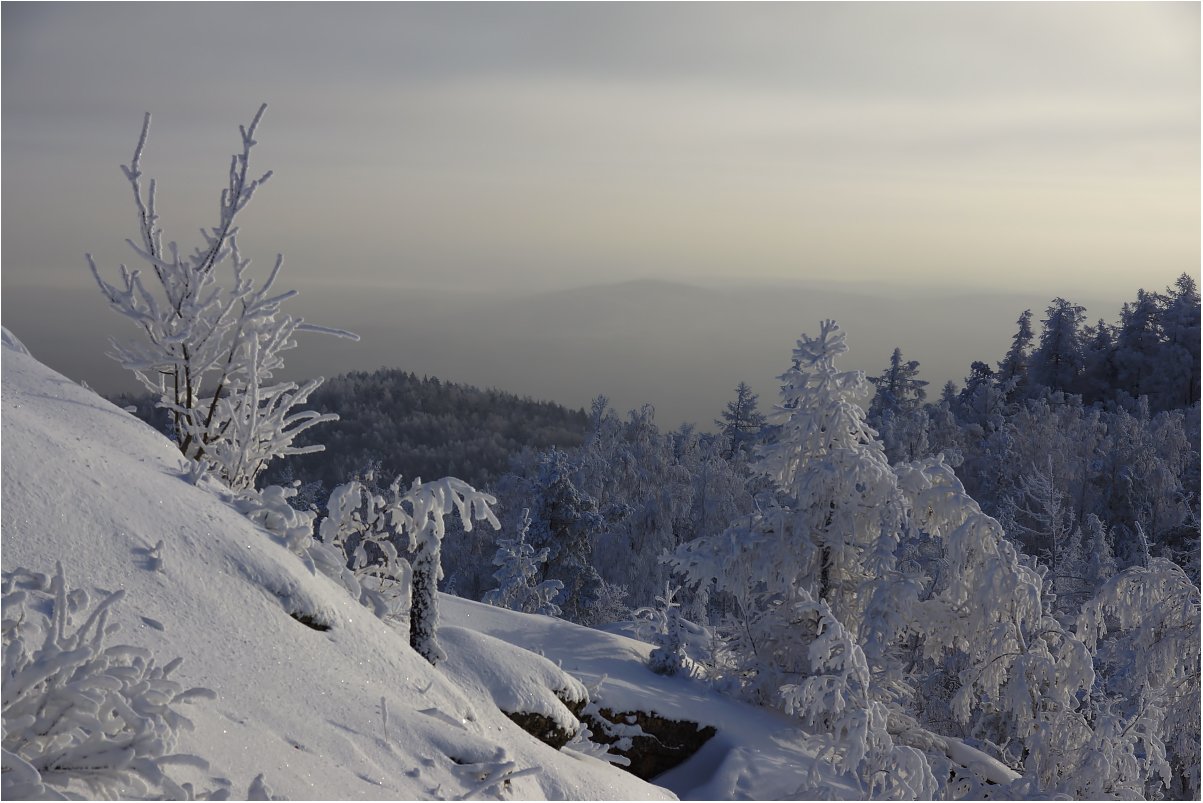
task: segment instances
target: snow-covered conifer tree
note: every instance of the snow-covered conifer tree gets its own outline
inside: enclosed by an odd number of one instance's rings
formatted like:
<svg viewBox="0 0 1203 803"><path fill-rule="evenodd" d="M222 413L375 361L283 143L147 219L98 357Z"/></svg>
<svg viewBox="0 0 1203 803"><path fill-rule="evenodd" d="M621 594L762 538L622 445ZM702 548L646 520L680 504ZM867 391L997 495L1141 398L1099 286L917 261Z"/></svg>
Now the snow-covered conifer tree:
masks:
<svg viewBox="0 0 1203 803"><path fill-rule="evenodd" d="M1166 292L1164 305L1160 313L1161 331L1163 340L1154 389L1156 396L1156 409L1168 409L1191 406L1200 400L1200 331L1201 321L1199 288L1194 278L1184 272Z"/></svg>
<svg viewBox="0 0 1203 803"><path fill-rule="evenodd" d="M788 585L805 587L813 599L826 601L836 617L854 634L858 630L864 604L861 584L877 575L898 541L903 511L895 480L881 445L865 421L865 409L872 388L860 372L838 372L834 361L847 351L844 333L834 321L823 321L818 338L802 336L794 353L795 366L783 375L782 403L773 411L772 420L781 427L777 442L764 448L758 468L768 474L786 494L790 530L806 544L782 544L783 551L768 558L783 561L779 571L790 575Z"/></svg>
<svg viewBox="0 0 1203 803"><path fill-rule="evenodd" d="M579 488L574 480L574 468L568 455L561 450L554 448L539 458L536 476L527 483L526 496L531 520L527 537L530 546L537 551L547 550L548 554L539 571L539 581L558 579L565 586L559 603L567 618L577 622L587 617L587 608L596 591L599 578L592 566L592 555L595 537L602 524L595 499Z"/></svg>
<svg viewBox="0 0 1203 803"><path fill-rule="evenodd" d="M1039 344L1031 356L1029 374L1032 383L1056 391L1068 393L1077 392L1083 366L1082 326L1086 309L1058 296L1047 309Z"/></svg>
<svg viewBox="0 0 1203 803"><path fill-rule="evenodd" d="M1009 400L1024 397L1027 389L1027 375L1030 358L1031 345L1034 335L1031 327L1032 311L1027 308L1016 322L1018 329L1012 340L1012 344L1002 361L998 363L998 370L995 376L998 384L1008 396Z"/></svg>
<svg viewBox="0 0 1203 803"><path fill-rule="evenodd" d="M175 440L186 457L212 465L234 490L250 489L267 463L276 457L322 450L320 446L294 447L293 440L300 433L335 416L296 410L321 383L321 378L301 384L272 380L283 367L282 353L294 347L297 332L322 332L358 340L351 332L317 327L282 312L280 306L296 292L274 290L283 262L279 254L267 279L257 288L247 272L251 260L242 256L237 243L237 217L271 175L270 171L255 179L250 172L250 155L266 104L262 105L249 125L241 128L242 150L231 158L228 187L222 192L217 225L202 230L203 243L187 257L173 240L164 244L156 204L156 182L143 186L141 161L151 122L147 113L131 163L122 168L133 190L140 241L127 240L135 254L153 270L153 280L144 279L141 271L120 267L120 281L114 285L103 279L91 255L87 257L93 276L112 307L132 321L146 335L143 342L122 344L114 341L112 356L137 377L171 414ZM218 267L227 262L232 273L225 284L218 279Z"/></svg>
<svg viewBox="0 0 1203 803"><path fill-rule="evenodd" d="M1082 532L1075 524L1072 506L1068 504L1054 480L1053 465L1051 455L1043 467L1034 467L1022 476L1016 493L1004 498L1004 514L1000 521L1008 532L1025 547L1025 551L1042 559L1049 570L1046 597L1062 606L1069 605L1073 610L1084 601L1082 597L1062 600L1062 595L1071 596L1081 591L1079 569Z"/></svg>
<svg viewBox="0 0 1203 803"><path fill-rule="evenodd" d="M651 641L656 645L648 659L648 667L658 674L671 676L681 674L690 675L693 671L693 663L687 652L685 623L681 615L680 604L675 598L680 589L666 582L664 593L656 597L656 607L644 607L634 612L635 619L641 625L639 634L642 639Z"/></svg>
<svg viewBox="0 0 1203 803"><path fill-rule="evenodd" d="M918 379L919 362L915 360L903 361L901 349L896 348L891 356L889 367L878 377L871 377L868 381L877 389L868 408L867 421L876 431L891 463L913 460L926 455L928 448L928 417L922 406L926 393L926 381Z"/></svg>
<svg viewBox="0 0 1203 803"><path fill-rule="evenodd" d="M838 372L834 360L847 350L843 333L833 321L823 321L818 339L803 335L794 352L794 367L783 375L782 401L769 418L780 427L777 442L765 447L756 468L774 480L778 499L764 498L759 511L733 524L725 533L684 544L673 556L673 565L695 585L714 582L717 590L730 596L736 608L726 627L749 696L761 702L780 701L778 689L812 671L807 651L818 621L800 615L793 604L801 599L823 601L847 631L858 634L864 615L868 584L891 567L904 515L903 502L881 446L863 419L872 388L860 372Z"/></svg>
<svg viewBox="0 0 1203 803"><path fill-rule="evenodd" d="M870 418L879 417L886 412L907 412L917 409L926 397L926 381L917 379L919 367L919 360L903 361L901 349L896 347L891 355L889 367L879 376L867 379L876 391L868 411Z"/></svg>
<svg viewBox="0 0 1203 803"><path fill-rule="evenodd" d="M1113 330L1101 317L1095 326L1086 326L1083 331L1083 367L1079 385L1084 402L1092 404L1114 397L1117 387Z"/></svg>
<svg viewBox="0 0 1203 803"><path fill-rule="evenodd" d="M736 389L736 399L728 404L715 422L726 444L726 457L730 459L750 446L761 431L765 423L765 417L758 409L758 395L751 392L751 388L741 380Z"/></svg>
<svg viewBox="0 0 1203 803"><path fill-rule="evenodd" d="M492 575L499 582L499 587L487 593L482 600L486 603L526 613L558 616L561 611L554 601L564 587L560 580L538 580L540 565L546 563L549 551L547 546L537 552L525 541L531 522L528 510L523 509L518 535L511 539L500 539L493 563L500 568Z"/></svg>

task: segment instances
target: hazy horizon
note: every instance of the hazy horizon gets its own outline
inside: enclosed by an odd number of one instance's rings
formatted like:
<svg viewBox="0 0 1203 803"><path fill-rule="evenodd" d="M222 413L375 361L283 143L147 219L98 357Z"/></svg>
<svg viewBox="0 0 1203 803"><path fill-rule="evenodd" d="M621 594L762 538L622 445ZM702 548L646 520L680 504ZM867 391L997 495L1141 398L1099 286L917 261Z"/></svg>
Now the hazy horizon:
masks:
<svg viewBox="0 0 1203 803"><path fill-rule="evenodd" d="M132 337L134 330L105 308L82 255L92 251L107 277L134 260L123 240L136 234L130 191L117 166L130 159L145 110L154 116L143 169L158 180L165 235L190 250L200 226L211 225L238 129L266 101L253 167L276 172L242 218L241 249L265 272L278 251L286 258L280 285L302 291L292 311L312 321L369 333L361 347L309 337L288 357L292 376L391 365L578 405L604 392L620 407L651 401L665 423L711 420L743 378L769 403L796 336L835 316L849 331L849 367L878 373L895 345L920 362L934 394L945 379L961 379L971 359L999 360L1023 308L1038 319L1051 297L1070 297L1111 322L1138 288L1157 290L1200 265L1199 5L1191 3L410 4L6 4L2 6L3 321L49 364L102 388L119 369L103 355L108 334ZM659 281L700 289L680 300ZM628 282L647 282L648 300L635 299ZM557 314L551 292L578 314ZM578 298L589 287L600 288L595 303Z"/></svg>
<svg viewBox="0 0 1203 803"><path fill-rule="evenodd" d="M414 287L398 295L337 286L308 290L293 301L293 312L314 323L350 327L363 338L357 343L316 335L299 335L299 347L286 355L288 378L300 379L349 371L393 368L586 408L593 397L605 394L620 413L651 403L662 427L691 422L707 430L742 380L749 383L766 411L777 401L777 376L789 367L791 351L800 333L816 334L821 318L835 317L848 334L850 350L840 367L873 376L884 370L894 346L920 362L920 378L929 381L929 398L937 398L945 380L961 383L974 359L993 364L1003 357L1021 311L1032 308L1037 328L1050 299L1029 293L976 293L957 288L866 286L857 282L687 283L658 280L630 281L533 292L473 292ZM34 304L7 312L5 322L39 359L105 394L140 390L133 377L104 355L108 337L135 338L136 329L109 309L97 290L84 288L25 291ZM54 300L97 337L84 341L44 328L39 311ZM1077 294L1070 299L1087 307L1087 320L1116 322L1123 299Z"/></svg>

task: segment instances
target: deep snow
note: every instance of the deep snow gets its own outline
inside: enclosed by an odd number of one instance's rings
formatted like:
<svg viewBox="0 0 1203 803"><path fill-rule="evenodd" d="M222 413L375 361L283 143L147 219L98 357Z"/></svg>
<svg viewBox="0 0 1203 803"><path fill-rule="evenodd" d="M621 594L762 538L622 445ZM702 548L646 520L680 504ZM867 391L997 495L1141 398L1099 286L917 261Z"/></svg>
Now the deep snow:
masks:
<svg viewBox="0 0 1203 803"><path fill-rule="evenodd" d="M860 799L860 791L838 776L826 765L815 761L813 751L805 746L805 733L785 714L733 700L692 679L654 674L645 665L653 646L625 636L583 627L551 617L524 614L445 595L439 601L443 622L479 631L547 656L593 691L592 698L613 711L647 711L667 718L714 726L718 732L692 759L654 779L684 799L715 800L763 800L837 798Z"/></svg>
<svg viewBox="0 0 1203 803"><path fill-rule="evenodd" d="M513 771L539 770L513 779L507 796L527 798L662 799L672 795L607 764L549 748L514 725L486 698L472 696L446 672L434 669L409 648L405 640L323 576L312 576L295 556L229 506L216 485L188 483L182 456L167 439L100 397L38 363L6 334L2 357L2 534L4 571L21 567L48 574L61 559L71 586L128 592L112 619L122 627L109 641L148 647L162 663L181 655L184 663L176 675L183 685L212 688L218 698L183 707L196 729L183 734L177 749L209 760L209 773L179 769L177 779L213 789L228 783L233 798L245 797L252 780L262 772L273 793L293 799L411 799L498 795L501 785L479 790L480 782L509 762ZM314 631L288 616L292 605L320 611L334 625L326 632ZM472 642L479 661L489 659L487 639L448 639L449 648ZM155 570L148 551L162 539L162 570Z"/></svg>

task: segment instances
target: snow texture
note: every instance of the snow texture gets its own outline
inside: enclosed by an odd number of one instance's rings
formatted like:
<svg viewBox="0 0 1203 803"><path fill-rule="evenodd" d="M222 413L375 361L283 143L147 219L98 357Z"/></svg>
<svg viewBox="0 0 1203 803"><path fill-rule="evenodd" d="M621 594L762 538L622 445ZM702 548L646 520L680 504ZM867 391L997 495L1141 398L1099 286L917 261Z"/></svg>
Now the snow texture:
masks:
<svg viewBox="0 0 1203 803"><path fill-rule="evenodd" d="M50 574L61 560L70 579L97 599L122 589L125 599L108 610L121 640L161 660L183 658L171 677L183 688L211 688L217 699L186 706L193 730L179 732L175 752L201 756L210 767L170 766L173 781L240 797L306 799L400 799L482 797L585 799L665 799L671 795L607 764L552 750L513 725L491 702L465 690L410 649L405 639L321 573L310 571L295 553L221 499L213 482L188 483L185 459L170 441L116 407L36 362L5 336L2 405L3 439L2 528L4 569ZM289 615L299 603L324 617L329 630L313 630ZM487 654L489 641L474 644Z"/></svg>

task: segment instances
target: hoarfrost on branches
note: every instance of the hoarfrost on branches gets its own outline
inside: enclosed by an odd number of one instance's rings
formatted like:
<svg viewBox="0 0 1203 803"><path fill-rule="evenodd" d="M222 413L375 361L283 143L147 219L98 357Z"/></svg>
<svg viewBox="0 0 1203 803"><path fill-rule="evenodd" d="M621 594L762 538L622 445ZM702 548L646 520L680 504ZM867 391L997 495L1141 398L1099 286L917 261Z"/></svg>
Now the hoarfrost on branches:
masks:
<svg viewBox="0 0 1203 803"><path fill-rule="evenodd" d="M483 599L486 603L522 612L555 616L560 615L560 608L553 602L564 586L560 580L537 580L541 564L547 563L549 548L545 547L536 552L526 539L531 521L528 510L523 509L517 538L498 540L498 549L492 563L500 568L492 575L500 584L498 588L487 593Z"/></svg>
<svg viewBox="0 0 1203 803"><path fill-rule="evenodd" d="M1094 652L1105 681L1102 692L1107 697L1106 712L1110 719L1123 755L1131 762L1141 762L1132 774L1142 778L1157 774L1173 797L1199 797L1200 735L1198 714L1200 703L1200 592L1179 566L1163 558L1151 558L1147 567L1132 567L1112 577L1084 607L1077 624L1079 635Z"/></svg>
<svg viewBox="0 0 1203 803"><path fill-rule="evenodd" d="M424 484L418 477L404 493L399 476L390 486L387 497L372 492L363 482L355 481L335 488L328 504L329 515L318 525L321 542L345 557L347 567L371 601L384 597L384 615L394 615L407 594L409 605L409 639L412 647L434 664L445 657L437 641L437 585L442 576L441 551L446 517L455 509L465 531L471 532L474 521L485 521L498 530L501 526L491 509L497 499L452 476ZM410 580L405 584L403 575L408 568Z"/></svg>
<svg viewBox="0 0 1203 803"><path fill-rule="evenodd" d="M164 244L156 204L156 182L152 179L144 188L141 161L152 118L147 113L130 165L121 167L132 188L138 220L139 242L127 240L134 253L153 270L154 280L144 280L142 271L120 266L120 280L114 284L104 279L90 253L87 257L92 274L111 306L138 326L146 337L138 343L113 343L112 357L129 369L171 415L174 438L185 456L202 464L211 463L233 490L252 488L259 473L276 457L322 450L320 446L295 447L293 438L313 426L337 417L312 411L294 412L321 383L321 378L300 384L272 380L283 367L282 353L294 347L297 331L321 332L359 340L349 332L315 326L281 312L281 305L297 292L274 290L284 260L279 254L265 282L257 288L246 272L251 262L238 249L236 218L271 175L270 171L255 179L250 172L250 157L265 103L246 127L240 127L242 150L231 157L227 187L221 195L217 225L202 230L203 243L186 257L174 240ZM227 261L233 273L228 284L218 283L217 268Z"/></svg>
<svg viewBox="0 0 1203 803"><path fill-rule="evenodd" d="M68 590L61 563L52 578L18 569L3 576L3 796L9 799L96 797L125 798L155 794L177 797L193 797L191 786L178 786L166 773L171 764L207 769L207 763L195 755L173 754L178 732L193 725L176 707L200 699L214 699L209 689L185 688L171 677L182 661L178 658L160 666L145 648L105 643L118 626L109 623L109 611L124 597L122 590L106 596L90 609L89 597L82 589ZM50 614L42 613L48 602Z"/></svg>
<svg viewBox="0 0 1203 803"><path fill-rule="evenodd" d="M924 754L915 748L896 744L887 729L888 708L871 696L871 676L864 652L823 601L815 601L803 592L795 607L800 616L817 620L817 635L810 644L809 655L812 673L799 684L785 684L780 690L787 712L799 717L804 725L819 734L811 739L819 745L819 756L841 772L853 774L866 798L905 799L933 799L938 784Z"/></svg>

